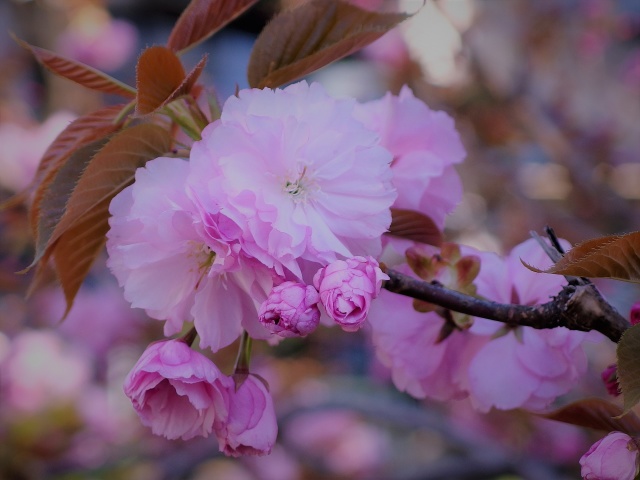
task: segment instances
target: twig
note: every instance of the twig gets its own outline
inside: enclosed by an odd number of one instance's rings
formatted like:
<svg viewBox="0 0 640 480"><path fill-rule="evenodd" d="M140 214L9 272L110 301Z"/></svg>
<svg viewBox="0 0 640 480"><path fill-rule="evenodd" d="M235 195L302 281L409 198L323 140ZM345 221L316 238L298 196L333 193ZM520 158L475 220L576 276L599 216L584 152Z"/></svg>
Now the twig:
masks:
<svg viewBox="0 0 640 480"><path fill-rule="evenodd" d="M498 321L514 326L526 326L538 329L546 329L560 327L581 331L595 330L617 343L625 330L630 326L629 322L607 303L593 285L567 285L549 302L534 306L511 304L502 304L464 294L447 288L437 283L418 280L391 269L385 269L390 278L382 285L386 290L435 304L461 313Z"/></svg>

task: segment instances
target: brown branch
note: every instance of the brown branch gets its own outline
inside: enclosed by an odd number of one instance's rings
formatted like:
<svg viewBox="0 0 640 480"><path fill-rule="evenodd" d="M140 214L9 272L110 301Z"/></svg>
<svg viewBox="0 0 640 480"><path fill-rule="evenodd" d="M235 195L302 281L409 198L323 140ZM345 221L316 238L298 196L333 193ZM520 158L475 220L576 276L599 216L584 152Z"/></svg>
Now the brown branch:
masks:
<svg viewBox="0 0 640 480"><path fill-rule="evenodd" d="M596 288L592 284L585 285L567 284L550 302L532 306L512 304L503 304L467 295L447 288L436 282L429 282L418 280L391 269L385 269L391 280L384 282L383 286L386 290L421 300L458 312L501 322L514 326L527 326L538 329L565 327L573 330L586 331L596 330L617 343L625 330L630 327L630 323L605 301Z"/></svg>

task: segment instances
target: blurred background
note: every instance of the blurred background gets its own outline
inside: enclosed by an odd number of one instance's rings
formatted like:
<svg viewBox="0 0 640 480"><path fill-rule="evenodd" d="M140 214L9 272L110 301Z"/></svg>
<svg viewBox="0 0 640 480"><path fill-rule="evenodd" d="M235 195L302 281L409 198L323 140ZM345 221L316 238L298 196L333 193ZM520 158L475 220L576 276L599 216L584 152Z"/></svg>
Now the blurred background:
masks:
<svg viewBox="0 0 640 480"><path fill-rule="evenodd" d="M154 436L140 424L122 390L122 380L148 343L162 337L161 324L130 308L100 258L65 323L58 323L64 309L62 294L53 284L24 299L30 276L14 274L32 262L33 247L23 206L0 211L0 480L136 479L308 480L319 479L578 479L578 459L601 434L537 418L518 411L477 415L465 401L443 404L416 400L394 390L388 370L376 361L366 330L353 335L322 327L308 339L289 339L276 347L257 345L253 363L270 384L279 417L280 435L270 457L231 459L220 456L215 439L170 442ZM432 108L453 115L469 156L458 168L465 188L464 200L447 222L446 239L502 253L549 225L571 243L606 234L640 230L640 3L634 0L416 0L403 1L353 0L363 7L418 12L409 20L363 51L311 75L333 94L371 101L406 84ZM46 73L8 34L86 63L134 86L136 57L144 47L164 43L187 0L0 0L0 202L27 186L43 151L72 119L116 100ZM246 65L254 39L274 12L299 1L263 1L185 57L186 66L194 65L205 52L210 56L202 81L214 88L221 102L246 84ZM589 347L590 371L582 384L558 404L589 396L607 398L599 373L616 359L614 345L604 340ZM637 286L623 283L599 282L604 294L625 316L640 294ZM233 345L213 357L220 368L228 374L236 354Z"/></svg>

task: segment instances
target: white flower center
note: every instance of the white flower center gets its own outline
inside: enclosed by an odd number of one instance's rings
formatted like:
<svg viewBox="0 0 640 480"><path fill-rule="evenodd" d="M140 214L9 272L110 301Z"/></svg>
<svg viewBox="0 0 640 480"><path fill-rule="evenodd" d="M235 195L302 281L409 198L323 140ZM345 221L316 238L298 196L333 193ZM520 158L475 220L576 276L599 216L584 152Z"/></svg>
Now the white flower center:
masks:
<svg viewBox="0 0 640 480"><path fill-rule="evenodd" d="M307 174L307 168L305 165L301 172L297 175L297 179L293 180L287 179L284 184L283 191L292 198L295 203L306 202L310 193L311 193L318 188L312 178Z"/></svg>
<svg viewBox="0 0 640 480"><path fill-rule="evenodd" d="M191 241L191 251L189 255L195 257L195 262L197 266L197 270L200 274L199 278L196 284L196 289L197 289L201 281L208 273L216 258L216 254L210 247L203 243Z"/></svg>

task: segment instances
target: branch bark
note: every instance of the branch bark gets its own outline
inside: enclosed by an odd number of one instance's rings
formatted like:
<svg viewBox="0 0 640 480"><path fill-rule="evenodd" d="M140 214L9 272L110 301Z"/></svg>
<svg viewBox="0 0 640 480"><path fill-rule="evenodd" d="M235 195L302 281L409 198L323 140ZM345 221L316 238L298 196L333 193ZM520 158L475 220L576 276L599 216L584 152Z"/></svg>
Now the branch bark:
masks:
<svg viewBox="0 0 640 480"><path fill-rule="evenodd" d="M503 304L467 295L447 288L436 282L429 282L418 280L391 269L386 269L385 273L391 278L383 283L385 290L428 302L458 312L501 322L514 326L526 326L538 329L565 327L573 330L586 331L596 330L617 344L626 329L630 327L630 323L615 310L600 294L595 286L591 284L582 285L572 281L567 285L549 302L533 306L512 304Z"/></svg>

